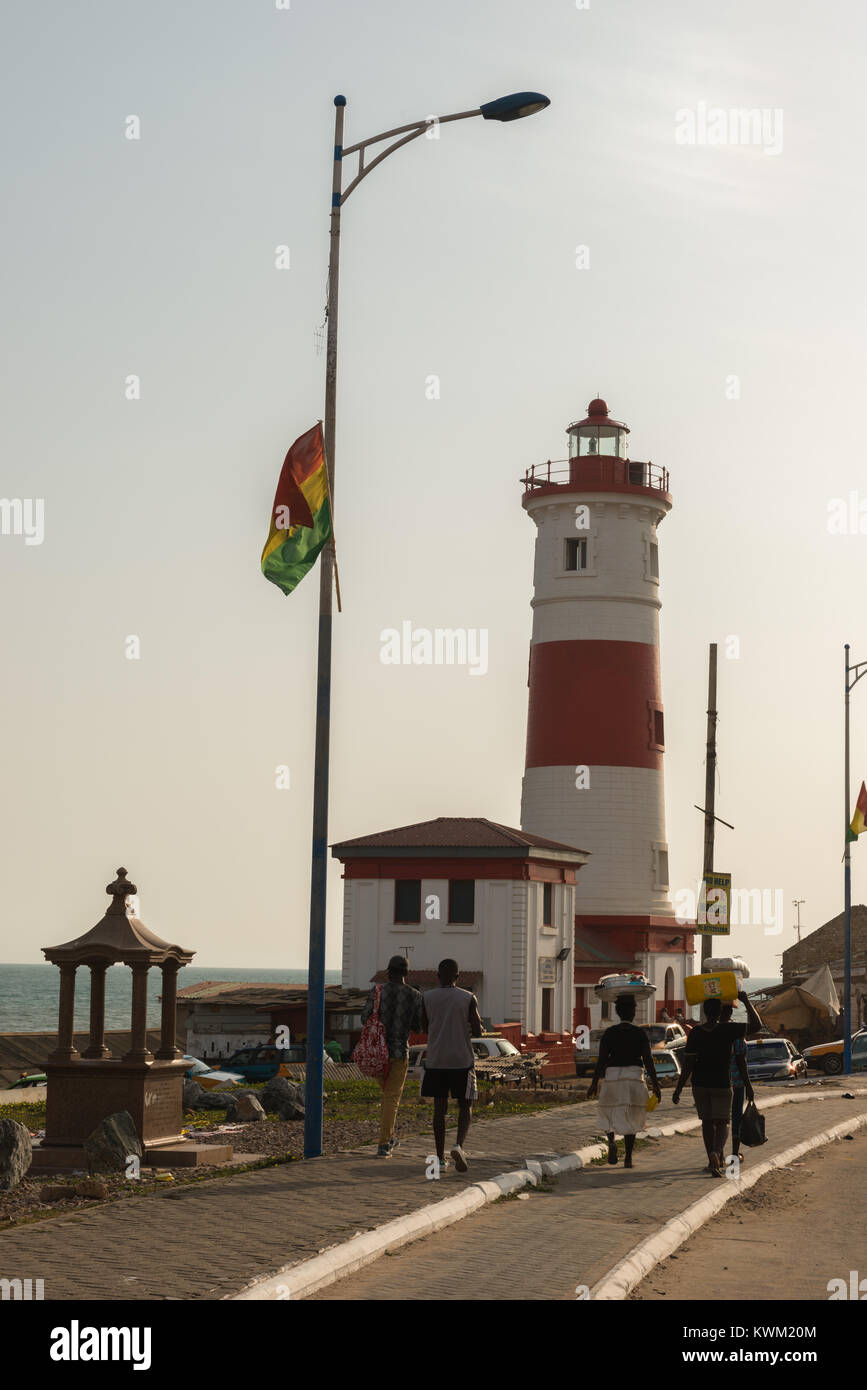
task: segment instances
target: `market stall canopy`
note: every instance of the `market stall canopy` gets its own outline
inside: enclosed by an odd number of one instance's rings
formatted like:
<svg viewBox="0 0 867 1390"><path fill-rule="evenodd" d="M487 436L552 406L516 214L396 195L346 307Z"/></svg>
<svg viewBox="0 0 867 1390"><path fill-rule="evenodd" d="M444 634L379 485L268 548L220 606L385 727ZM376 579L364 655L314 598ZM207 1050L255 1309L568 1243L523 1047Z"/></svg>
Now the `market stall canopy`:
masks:
<svg viewBox="0 0 867 1390"><path fill-rule="evenodd" d="M794 986L762 1007L761 1014L763 1023L781 1025L786 1028L801 1029L815 1026L818 1019L830 1017L830 1010L824 1001L801 986Z"/></svg>
<svg viewBox="0 0 867 1390"><path fill-rule="evenodd" d="M830 1014L836 1017L840 1012L840 1002L828 964L824 964L803 982L800 988L824 1002Z"/></svg>

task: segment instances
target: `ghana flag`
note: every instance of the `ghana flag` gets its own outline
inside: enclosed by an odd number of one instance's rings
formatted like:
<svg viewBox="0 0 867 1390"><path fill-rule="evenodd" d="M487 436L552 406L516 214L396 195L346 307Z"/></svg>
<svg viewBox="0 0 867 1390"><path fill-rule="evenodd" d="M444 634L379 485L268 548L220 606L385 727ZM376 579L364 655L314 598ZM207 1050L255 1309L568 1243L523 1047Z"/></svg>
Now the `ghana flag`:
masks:
<svg viewBox="0 0 867 1390"><path fill-rule="evenodd" d="M272 508L270 532L262 554L261 566L264 576L289 595L312 567L322 548L332 536L332 527L321 422L294 441L284 460Z"/></svg>
<svg viewBox="0 0 867 1390"><path fill-rule="evenodd" d="M854 840L867 829L867 788L862 780L854 815L847 833L847 840Z"/></svg>

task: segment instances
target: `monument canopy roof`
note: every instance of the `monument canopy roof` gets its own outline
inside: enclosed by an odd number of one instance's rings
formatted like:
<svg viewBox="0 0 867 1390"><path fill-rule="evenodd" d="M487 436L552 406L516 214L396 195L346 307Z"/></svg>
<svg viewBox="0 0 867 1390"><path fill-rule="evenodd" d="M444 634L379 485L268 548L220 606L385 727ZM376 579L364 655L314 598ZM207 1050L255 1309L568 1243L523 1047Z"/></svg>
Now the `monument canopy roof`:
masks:
<svg viewBox="0 0 867 1390"><path fill-rule="evenodd" d="M188 964L195 953L176 944L164 941L137 918L129 915L126 906L126 897L137 892L136 886L127 881L127 871L120 867L115 881L106 887L106 891L112 898L112 902L103 918L85 934L59 945L41 948L47 960L53 964L98 962L131 964L144 961L155 965L174 958L180 965Z"/></svg>

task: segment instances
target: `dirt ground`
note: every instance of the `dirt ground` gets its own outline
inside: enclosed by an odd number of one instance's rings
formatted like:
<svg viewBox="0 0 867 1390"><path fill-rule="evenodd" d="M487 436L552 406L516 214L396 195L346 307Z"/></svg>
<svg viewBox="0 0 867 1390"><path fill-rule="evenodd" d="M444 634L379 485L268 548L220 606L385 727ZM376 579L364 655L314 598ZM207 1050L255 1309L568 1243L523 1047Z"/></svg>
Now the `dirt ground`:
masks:
<svg viewBox="0 0 867 1390"><path fill-rule="evenodd" d="M864 1283L860 1298L867 1301L867 1133L863 1129L850 1138L840 1140L805 1155L800 1162L769 1174L741 1197L736 1198L647 1277L629 1298L639 1301L696 1301L829 1300L829 1281L842 1278L851 1287L853 1270ZM747 1162L761 1162L760 1150L746 1151Z"/></svg>

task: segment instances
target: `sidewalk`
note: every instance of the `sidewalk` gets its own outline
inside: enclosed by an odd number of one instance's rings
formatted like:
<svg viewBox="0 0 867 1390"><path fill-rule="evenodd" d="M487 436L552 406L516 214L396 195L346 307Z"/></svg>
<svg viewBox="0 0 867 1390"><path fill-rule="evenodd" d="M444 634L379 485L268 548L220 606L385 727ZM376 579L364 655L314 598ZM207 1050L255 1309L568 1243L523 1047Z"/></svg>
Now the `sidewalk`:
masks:
<svg viewBox="0 0 867 1390"><path fill-rule="evenodd" d="M562 1175L548 1190L529 1190L525 1200L507 1199L486 1207L472 1217L378 1261L312 1296L309 1301L402 1301L431 1300L564 1301L583 1297L631 1249L695 1200L726 1180L712 1179L698 1171L706 1160L699 1130L650 1143L636 1151L634 1170L594 1166ZM867 1112L867 1097L783 1106L767 1112L768 1144L745 1154L755 1164L832 1125ZM736 1230L759 1240L750 1250L762 1251L761 1214L756 1212L753 1199L740 1225L736 1198L729 1208ZM707 1278L702 1291L678 1292L677 1297L707 1298ZM729 1296L740 1300L744 1291L735 1283ZM701 1231L690 1242L701 1246Z"/></svg>
<svg viewBox="0 0 867 1390"><path fill-rule="evenodd" d="M374 1148L213 1180L156 1196L125 1201L0 1233L0 1277L44 1278L46 1299L217 1299L238 1291L250 1281L458 1191L468 1184L524 1165L527 1158L561 1154L590 1143L599 1131L595 1104L577 1104L531 1115L474 1123L468 1146L470 1172L462 1176L450 1171L437 1182L425 1179L425 1162L433 1144L415 1135L389 1160L376 1160ZM602 1205L593 1202L600 1261L611 1263L641 1235L650 1160L647 1147L635 1172L587 1170L557 1184L557 1192L571 1190L588 1195L590 1182ZM779 1146L864 1110L864 1100L827 1100L776 1108L767 1125ZM673 1201L692 1200L691 1174L700 1140L678 1137L661 1142L656 1186L669 1192ZM499 1204L445 1233L443 1239L456 1239L464 1227L475 1233L489 1214L551 1211L552 1196ZM657 1125L694 1119L692 1105L673 1106L667 1091L651 1120ZM523 1270L529 1260L549 1262L552 1228L546 1229L540 1250L522 1249L518 1260ZM373 1277L373 1270L348 1280L346 1294L363 1279ZM557 1244L573 1245L573 1237L558 1230ZM418 1260L421 1246L414 1246L403 1259ZM625 1195L621 1190L625 1181L642 1190ZM516 1248L524 1244L516 1229L511 1238Z"/></svg>

